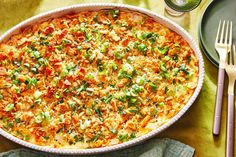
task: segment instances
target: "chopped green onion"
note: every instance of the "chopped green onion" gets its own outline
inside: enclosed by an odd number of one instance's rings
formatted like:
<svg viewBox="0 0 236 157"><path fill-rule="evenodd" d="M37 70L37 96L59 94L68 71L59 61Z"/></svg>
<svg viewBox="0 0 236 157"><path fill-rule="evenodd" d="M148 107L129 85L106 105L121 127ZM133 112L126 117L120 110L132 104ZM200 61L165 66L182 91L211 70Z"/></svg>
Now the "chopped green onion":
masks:
<svg viewBox="0 0 236 157"><path fill-rule="evenodd" d="M32 73L37 74L38 72L38 68L34 67L32 67L31 70Z"/></svg>
<svg viewBox="0 0 236 157"><path fill-rule="evenodd" d="M152 83L149 83L149 85L152 89L153 93L154 92L157 90L157 86Z"/></svg>
<svg viewBox="0 0 236 157"><path fill-rule="evenodd" d="M136 81L137 84L139 85L143 85L145 81L145 79L143 77L139 76L137 76Z"/></svg>
<svg viewBox="0 0 236 157"><path fill-rule="evenodd" d="M65 118L64 120L64 114L61 114L59 117L59 122L64 122Z"/></svg>
<svg viewBox="0 0 236 157"><path fill-rule="evenodd" d="M43 116L46 121L49 122L51 119L50 113L47 111L43 113Z"/></svg>
<svg viewBox="0 0 236 157"><path fill-rule="evenodd" d="M102 117L102 114L99 108L97 108L96 107L95 112L99 117Z"/></svg>
<svg viewBox="0 0 236 157"><path fill-rule="evenodd" d="M161 107L165 106L164 105L164 102L160 102L158 105Z"/></svg>
<svg viewBox="0 0 236 157"><path fill-rule="evenodd" d="M103 97L101 100L105 102L107 104L110 102L113 97L114 96L110 95L106 97Z"/></svg>
<svg viewBox="0 0 236 157"><path fill-rule="evenodd" d="M69 100L68 104L70 108L74 111L76 110L76 102L70 101Z"/></svg>
<svg viewBox="0 0 236 157"><path fill-rule="evenodd" d="M179 69L185 73L186 75L190 73L189 72L187 69L185 64L182 64Z"/></svg>
<svg viewBox="0 0 236 157"><path fill-rule="evenodd" d="M57 45L59 46L55 46L56 49L60 51L61 49L62 51L63 46L61 45Z"/></svg>
<svg viewBox="0 0 236 157"><path fill-rule="evenodd" d="M57 91L55 94L54 92L54 96L57 100L58 99L61 97L59 93Z"/></svg>
<svg viewBox="0 0 236 157"><path fill-rule="evenodd" d="M161 76L166 79L168 79L170 75L168 72L164 72L160 74L162 75Z"/></svg>
<svg viewBox="0 0 236 157"><path fill-rule="evenodd" d="M3 98L3 96L0 92L0 100L4 99Z"/></svg>
<svg viewBox="0 0 236 157"><path fill-rule="evenodd" d="M169 62L170 58L169 56L165 56L164 58L167 62L168 60Z"/></svg>
<svg viewBox="0 0 236 157"><path fill-rule="evenodd" d="M143 52L143 54L146 54L147 48L148 47L144 44L142 43L140 44L139 44L137 48L138 48L139 51Z"/></svg>
<svg viewBox="0 0 236 157"><path fill-rule="evenodd" d="M24 63L24 65L26 68L30 68L30 64L28 63Z"/></svg>
<svg viewBox="0 0 236 157"><path fill-rule="evenodd" d="M162 54L166 54L169 50L169 46L165 46L163 47L158 47L159 52Z"/></svg>
<svg viewBox="0 0 236 157"><path fill-rule="evenodd" d="M21 119L19 118L15 118L15 122L18 123L22 122L21 121Z"/></svg>
<svg viewBox="0 0 236 157"><path fill-rule="evenodd" d="M129 139L130 140L136 138L136 137L135 133L131 133Z"/></svg>
<svg viewBox="0 0 236 157"><path fill-rule="evenodd" d="M83 91L85 91L89 84L87 82L85 83L78 88L77 91L77 95L78 95Z"/></svg>
<svg viewBox="0 0 236 157"><path fill-rule="evenodd" d="M162 62L160 65L160 69L165 72L167 71L167 68L165 67L165 63Z"/></svg>
<svg viewBox="0 0 236 157"><path fill-rule="evenodd" d="M116 135L118 132L116 129L112 128L108 129L114 134Z"/></svg>
<svg viewBox="0 0 236 157"><path fill-rule="evenodd" d="M77 50L79 51L83 49L83 47L79 45L78 47L77 45Z"/></svg>
<svg viewBox="0 0 236 157"><path fill-rule="evenodd" d="M48 59L40 58L38 61L40 65L48 66L49 64L49 63Z"/></svg>
<svg viewBox="0 0 236 157"><path fill-rule="evenodd" d="M95 15L93 18L94 21L97 22L98 22L98 15Z"/></svg>
<svg viewBox="0 0 236 157"><path fill-rule="evenodd" d="M15 104L11 103L9 104L5 107L5 111L9 112L10 111L14 109L14 105Z"/></svg>
<svg viewBox="0 0 236 157"><path fill-rule="evenodd" d="M40 114L38 114L35 118L35 122L39 124L40 123L43 121L43 116L41 112Z"/></svg>
<svg viewBox="0 0 236 157"><path fill-rule="evenodd" d="M125 134L121 134L118 136L119 140L119 141L123 142L128 140L128 134L127 133Z"/></svg>
<svg viewBox="0 0 236 157"><path fill-rule="evenodd" d="M72 42L70 40L63 38L62 41L63 44L70 44Z"/></svg>

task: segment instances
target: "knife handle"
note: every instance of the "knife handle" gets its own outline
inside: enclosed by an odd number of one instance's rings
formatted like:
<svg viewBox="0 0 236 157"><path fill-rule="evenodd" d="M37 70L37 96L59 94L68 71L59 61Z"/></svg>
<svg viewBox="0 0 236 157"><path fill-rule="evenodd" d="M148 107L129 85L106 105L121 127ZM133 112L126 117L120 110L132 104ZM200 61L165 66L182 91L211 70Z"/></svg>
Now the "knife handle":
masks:
<svg viewBox="0 0 236 157"><path fill-rule="evenodd" d="M218 78L217 93L216 98L215 111L214 116L213 133L215 135L219 135L220 131L221 114L222 106L223 95L224 85L225 69L221 68L219 68L218 74Z"/></svg>
<svg viewBox="0 0 236 157"><path fill-rule="evenodd" d="M234 96L233 94L229 94L228 97L228 105L227 114L228 112L227 117L227 137L226 142L227 140L226 145L226 157L233 157L234 149Z"/></svg>

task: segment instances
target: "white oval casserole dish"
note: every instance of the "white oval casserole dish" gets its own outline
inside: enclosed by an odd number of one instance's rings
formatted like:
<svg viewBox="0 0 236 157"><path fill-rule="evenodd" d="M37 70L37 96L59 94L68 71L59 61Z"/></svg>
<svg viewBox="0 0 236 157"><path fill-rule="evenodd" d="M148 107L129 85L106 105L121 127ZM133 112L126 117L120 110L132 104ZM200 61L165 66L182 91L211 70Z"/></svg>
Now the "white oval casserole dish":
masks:
<svg viewBox="0 0 236 157"><path fill-rule="evenodd" d="M177 114L171 119L169 121L158 128L144 135L133 140L112 146L104 147L100 148L82 149L76 149L56 148L52 148L44 146L39 146L22 140L15 137L1 129L0 130L0 134L10 140L27 147L41 151L50 153L65 154L78 154L82 155L89 154L95 154L107 152L116 150L132 146L144 141L158 134L167 128L179 119L189 108L194 102L200 92L203 84L204 76L204 64L202 55L196 43L193 39L183 28L166 18L148 10L141 8L133 6L120 4L100 3L95 3L93 4L85 4L75 5L58 9L41 14L28 19L15 26L9 30L0 37L0 42L6 41L13 35L19 33L23 29L36 23L48 20L49 19L62 16L71 13L75 13L83 11L94 11L104 9L113 9L115 8L121 10L126 10L138 12L145 14L151 17L156 21L169 28L174 31L180 35L188 42L190 46L194 51L198 59L199 63L199 75L198 84L193 94L185 106L181 109L179 113Z"/></svg>

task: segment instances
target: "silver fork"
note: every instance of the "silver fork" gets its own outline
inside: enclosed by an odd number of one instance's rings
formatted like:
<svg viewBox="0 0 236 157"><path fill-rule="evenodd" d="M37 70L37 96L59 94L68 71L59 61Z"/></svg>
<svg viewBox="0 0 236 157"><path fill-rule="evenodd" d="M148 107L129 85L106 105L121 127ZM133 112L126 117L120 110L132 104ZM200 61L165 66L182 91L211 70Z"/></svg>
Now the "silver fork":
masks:
<svg viewBox="0 0 236 157"><path fill-rule="evenodd" d="M215 111L213 129L213 134L215 135L219 135L220 130L221 112L222 108L223 90L224 86L225 68L226 58L229 48L232 44L232 21L227 21L227 25L225 30L225 21L223 21L223 25L221 21L219 23L216 39L215 42L215 48L219 55L220 59L219 65L218 78L217 93L216 98ZM230 32L229 29L229 24L230 26Z"/></svg>
<svg viewBox="0 0 236 157"><path fill-rule="evenodd" d="M227 137L226 142L226 157L233 157L234 149L234 109L235 111L234 104L234 86L236 78L236 58L235 45L233 45L233 52L231 47L230 46L229 62L225 67L225 69L229 79L228 90L228 101L227 118Z"/></svg>

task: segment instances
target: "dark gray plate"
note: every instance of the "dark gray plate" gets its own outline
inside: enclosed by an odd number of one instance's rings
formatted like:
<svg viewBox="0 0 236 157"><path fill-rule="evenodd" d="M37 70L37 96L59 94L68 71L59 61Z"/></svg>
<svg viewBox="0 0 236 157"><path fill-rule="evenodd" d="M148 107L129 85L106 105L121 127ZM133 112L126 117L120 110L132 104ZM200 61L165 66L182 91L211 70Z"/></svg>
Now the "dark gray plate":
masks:
<svg viewBox="0 0 236 157"><path fill-rule="evenodd" d="M222 20L232 20L233 22L233 36L235 40L236 24L236 0L214 0L207 8L204 13L201 20L199 27L199 33L200 45L201 49L205 54L210 61L215 65L218 66L219 61L219 57L214 47L214 44L218 27L219 21Z"/></svg>

